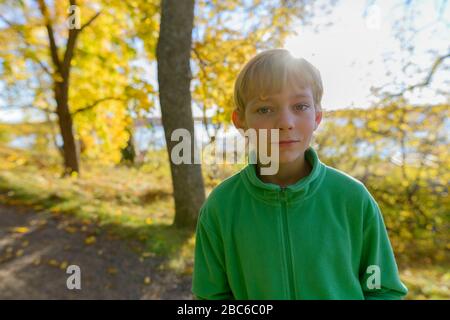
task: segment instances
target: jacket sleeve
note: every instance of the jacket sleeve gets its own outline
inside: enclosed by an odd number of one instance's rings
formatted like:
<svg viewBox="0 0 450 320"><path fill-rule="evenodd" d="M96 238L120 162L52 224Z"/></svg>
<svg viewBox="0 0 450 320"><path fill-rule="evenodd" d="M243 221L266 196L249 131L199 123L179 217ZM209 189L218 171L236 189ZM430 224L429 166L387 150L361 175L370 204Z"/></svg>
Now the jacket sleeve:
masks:
<svg viewBox="0 0 450 320"><path fill-rule="evenodd" d="M225 300L234 299L229 285L225 269L224 252L223 242L217 232L204 221L203 216L205 209L202 208L197 226L196 235L193 276L192 289L195 298L201 300L207 299L212 300L227 299Z"/></svg>
<svg viewBox="0 0 450 320"><path fill-rule="evenodd" d="M408 288L400 281L398 270L393 251L390 243L385 225L378 205L370 194L368 203L366 203L365 214L365 218L363 234L363 241L360 268L360 283L366 300L383 300L400 299L408 293Z"/></svg>

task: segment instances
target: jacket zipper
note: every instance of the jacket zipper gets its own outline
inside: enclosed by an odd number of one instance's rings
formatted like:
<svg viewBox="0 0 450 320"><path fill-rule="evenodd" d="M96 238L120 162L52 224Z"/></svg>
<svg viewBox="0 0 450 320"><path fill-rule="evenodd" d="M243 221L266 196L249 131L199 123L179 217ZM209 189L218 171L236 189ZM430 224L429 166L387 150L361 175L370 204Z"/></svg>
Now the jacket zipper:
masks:
<svg viewBox="0 0 450 320"><path fill-rule="evenodd" d="M283 235L282 233L283 242L285 245L286 250L285 251L286 262L288 274L288 284L290 299L295 299L294 281L293 270L293 266L291 254L290 238L289 233L287 217L287 202L285 189L283 186L280 193L282 208L282 213Z"/></svg>

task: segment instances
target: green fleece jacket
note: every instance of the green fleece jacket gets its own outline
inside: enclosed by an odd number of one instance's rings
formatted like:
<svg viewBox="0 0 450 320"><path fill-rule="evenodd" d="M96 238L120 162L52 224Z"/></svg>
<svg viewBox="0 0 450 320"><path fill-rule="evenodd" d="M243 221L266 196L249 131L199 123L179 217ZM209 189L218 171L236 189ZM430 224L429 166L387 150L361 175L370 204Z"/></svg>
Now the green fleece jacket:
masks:
<svg viewBox="0 0 450 320"><path fill-rule="evenodd" d="M192 291L197 299L400 299L407 294L407 289L400 281L396 262L379 207L374 199L362 183L348 175L322 163L311 146L305 153L305 158L312 166L311 173L294 184L284 188L274 184L261 182L256 173L256 166L249 164L239 172L224 181L213 190L201 208L197 226Z"/></svg>

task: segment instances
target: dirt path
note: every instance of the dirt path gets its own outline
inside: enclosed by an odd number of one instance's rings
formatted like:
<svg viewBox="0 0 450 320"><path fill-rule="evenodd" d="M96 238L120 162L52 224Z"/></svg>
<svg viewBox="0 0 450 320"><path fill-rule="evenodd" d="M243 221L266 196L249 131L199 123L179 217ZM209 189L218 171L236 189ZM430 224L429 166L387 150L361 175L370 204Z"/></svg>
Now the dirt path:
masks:
<svg viewBox="0 0 450 320"><path fill-rule="evenodd" d="M96 236L95 241L90 241L86 244L86 227L79 222L42 212L36 213L30 209L0 205L0 299L192 299L190 291L191 281L190 276L178 276L171 272L158 269L164 259L156 257L143 258L134 252L126 242L112 238L104 233ZM81 290L68 290L66 283L67 279L70 275L65 272L68 265L78 265L81 270ZM74 230L84 230L80 232Z"/></svg>

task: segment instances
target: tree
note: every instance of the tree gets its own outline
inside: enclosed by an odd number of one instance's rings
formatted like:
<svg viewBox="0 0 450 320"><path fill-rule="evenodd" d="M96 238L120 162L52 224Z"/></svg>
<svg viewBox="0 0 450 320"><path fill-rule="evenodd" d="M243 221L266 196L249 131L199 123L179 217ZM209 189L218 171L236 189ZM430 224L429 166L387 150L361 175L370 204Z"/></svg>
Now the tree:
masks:
<svg viewBox="0 0 450 320"><path fill-rule="evenodd" d="M63 149L65 170L65 174L70 174L73 172L79 172L79 155L75 140L73 129L73 121L72 116L69 110L69 89L71 66L72 61L79 34L97 18L100 12L96 13L84 24L79 29L75 28L69 29L65 48L63 50L63 56L58 55L61 50L56 43L55 36L53 29L53 23L50 17L45 0L38 0L39 8L43 17L48 36L51 59L53 66L53 84L54 96L56 103L56 113L58 116L58 122L63 141ZM70 0L70 5L76 6L76 0Z"/></svg>
<svg viewBox="0 0 450 320"><path fill-rule="evenodd" d="M313 2L285 0L271 1L240 1L236 0L214 1L201 0L197 4L195 14L194 31L190 54L193 70L189 70L189 60L184 56L186 47L181 50L180 45L186 45L187 37L191 35L191 23L184 20L190 18L191 2L189 2L189 11L185 11L187 4L183 2L175 8L174 1L163 1L157 56L158 60L158 77L160 88L160 101L162 109L162 117L168 148L170 154L174 144L170 140L170 133L176 128L187 128L193 137L192 117L190 109L191 95L186 91L189 86L189 79L193 79L193 100L203 111L204 119L207 110L214 110L214 126L217 130L218 124L226 124L230 122L229 115L233 107L232 93L234 80L243 64L260 49L282 46L285 38L294 33L294 25L299 22L308 23L307 18L314 10ZM171 164L176 206L175 225L194 226L199 206L203 200L203 182L200 175L200 168L192 164L190 169ZM174 76L174 72L179 72L180 79ZM193 175L188 178L189 170ZM188 30L183 23L188 24Z"/></svg>
<svg viewBox="0 0 450 320"><path fill-rule="evenodd" d="M190 61L192 33L194 17L194 0L179 1L175 0L162 0L161 13L160 33L157 48L159 93L163 126L169 155L176 143L170 139L173 131L179 128L184 128L188 130L192 137L195 137L191 105L190 84L191 80ZM198 211L204 200L204 184L200 164L183 164L177 165L170 161L174 194L176 214L174 222L174 226L195 229Z"/></svg>
<svg viewBox="0 0 450 320"><path fill-rule="evenodd" d="M81 156L94 158L98 161L118 163L121 159L121 149L125 148L132 136L132 114L138 110L147 110L152 107L151 97L154 93L151 85L144 80L142 67L133 63L138 54L133 39L136 37L128 8L123 1L111 0L102 0L92 1L81 0L52 2L38 1L0 1L0 21L5 25L0 27L0 43L4 49L0 53L0 74L8 89L1 92L2 96L8 95L9 103L19 108L26 107L36 108L47 113L49 120L57 119L63 143L64 173L68 174L74 171L79 172L79 155L76 145L79 140L81 147ZM79 14L80 26L76 28L68 28L67 23L77 10Z"/></svg>
<svg viewBox="0 0 450 320"><path fill-rule="evenodd" d="M368 109L347 109L328 112L328 121L321 126L315 140L316 148L324 162L349 174L364 183L380 204L395 250L405 258L421 258L433 256L436 261L445 258L449 206L448 195L449 166L448 137L446 126L450 108L448 104L426 105L409 105L403 98Z"/></svg>
<svg viewBox="0 0 450 320"><path fill-rule="evenodd" d="M445 16L449 1L445 0L436 1L432 4L426 2L414 1L406 1L392 10L400 16L392 25L393 34L398 41L400 50L397 55L391 56L385 60L387 73L390 77L388 83L372 88L372 92L379 97L381 104L398 99L406 99L410 96L420 93L421 89L433 90L434 96L443 96L448 102L448 79L439 84L433 81L440 72L445 73L449 68L448 62L450 57L449 45L443 41L444 46L440 46L434 41L423 41L429 37L437 38L445 37L448 26ZM434 12L424 18L422 12L425 6L434 6ZM395 64L400 63L402 69L396 70L389 65L390 61ZM372 1L371 5L376 5L376 1Z"/></svg>

